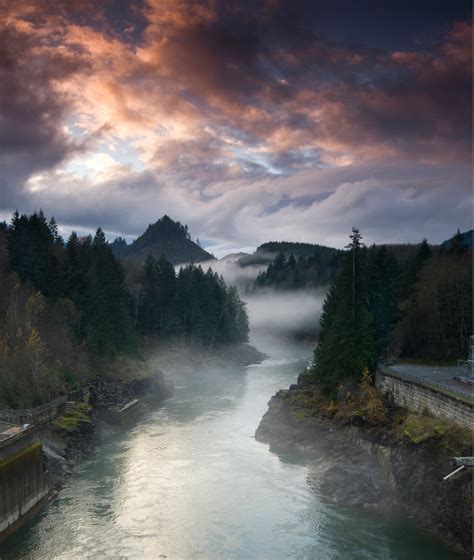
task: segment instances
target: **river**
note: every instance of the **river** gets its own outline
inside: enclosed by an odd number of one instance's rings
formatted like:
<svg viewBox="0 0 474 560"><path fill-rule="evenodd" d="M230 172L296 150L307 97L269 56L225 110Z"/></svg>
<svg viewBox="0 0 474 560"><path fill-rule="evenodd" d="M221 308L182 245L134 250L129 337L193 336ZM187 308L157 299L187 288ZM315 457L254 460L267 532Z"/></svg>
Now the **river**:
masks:
<svg viewBox="0 0 474 560"><path fill-rule="evenodd" d="M147 414L129 430L110 428L105 429L102 444L95 453L81 463L54 500L0 548L1 560L25 558L38 559L127 558L136 559L284 559L351 560L418 559L443 560L459 557L432 537L412 527L409 521L368 512L359 508L344 508L329 503L312 491L306 482L310 466L296 457L276 455L252 437L274 391L291 384L312 355L310 347L287 340L258 337L251 342L270 356L263 363L246 368L238 367L214 368L208 364L172 372L177 394L159 408Z"/></svg>

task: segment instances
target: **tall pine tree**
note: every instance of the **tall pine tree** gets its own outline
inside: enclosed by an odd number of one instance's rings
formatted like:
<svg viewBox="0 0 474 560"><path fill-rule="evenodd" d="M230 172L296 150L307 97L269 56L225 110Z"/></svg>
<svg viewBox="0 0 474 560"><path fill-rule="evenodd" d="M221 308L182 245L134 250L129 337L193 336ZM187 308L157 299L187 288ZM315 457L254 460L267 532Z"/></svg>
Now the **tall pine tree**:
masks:
<svg viewBox="0 0 474 560"><path fill-rule="evenodd" d="M334 397L339 384L349 379L359 380L365 369L373 370L375 362L375 345L372 315L369 308L367 262L367 252L362 243L362 237L357 229L353 228L346 254L343 259L342 267L326 299L321 320L321 335L315 354L313 372L316 381L327 395Z"/></svg>

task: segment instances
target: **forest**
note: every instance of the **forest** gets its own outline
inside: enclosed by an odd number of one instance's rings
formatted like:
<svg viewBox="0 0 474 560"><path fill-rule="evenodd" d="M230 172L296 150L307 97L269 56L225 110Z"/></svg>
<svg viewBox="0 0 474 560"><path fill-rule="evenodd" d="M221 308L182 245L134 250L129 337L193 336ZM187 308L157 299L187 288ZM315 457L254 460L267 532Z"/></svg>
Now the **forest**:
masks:
<svg viewBox="0 0 474 560"><path fill-rule="evenodd" d="M467 359L469 336L472 332L472 250L468 247L459 231L446 246L430 246L426 239L417 246L364 246L359 230L354 228L339 271L328 292L321 315L319 340L311 373L326 395L334 397L340 383L349 379L359 381L365 372L373 372L377 359L386 359L390 356L433 363L455 364L457 359Z"/></svg>
<svg viewBox="0 0 474 560"><path fill-rule="evenodd" d="M49 221L40 210L30 215L13 214L10 224L0 224L0 404L15 407L36 405L83 384L122 357L140 361L144 344L168 341L211 348L217 344L247 342L249 327L246 307L236 290L210 269L192 264L176 269L163 255L157 258L149 254L144 263L118 260L100 227L93 236L80 237L74 232L64 242L53 217ZM472 252L459 232L446 244L434 247L425 240L418 245L365 246L359 231L354 228L345 251L303 244L275 244L272 251L280 251L255 281L256 288L269 287L290 290L330 285L320 320L320 335L312 370L316 380L328 394L333 394L341 381L348 378L359 379L366 370L372 373L377 359L395 356L405 359L454 364L457 358L466 359L468 338L472 329ZM164 224L158 223L173 239L173 230L187 240L190 234L182 224L169 225L167 216ZM294 257L295 245L302 246Z"/></svg>
<svg viewBox="0 0 474 560"><path fill-rule="evenodd" d="M156 259L150 255L143 266L136 263L128 270L114 255L100 227L93 236L79 237L74 231L65 242L60 236L54 218L49 219L40 211L29 215L14 214L9 225L0 223L0 405L12 407L26 407L40 404L85 383L92 376L112 367L119 357L126 356L133 360L141 360L143 344L147 341L171 341L186 345L204 345L208 348L218 344L244 342L248 337L248 321L246 309L235 288L226 286L224 280L210 270L206 272L199 266L187 265L176 273L173 265L163 257Z"/></svg>
<svg viewBox="0 0 474 560"><path fill-rule="evenodd" d="M326 286L332 283L340 267L341 252L334 250L330 250L326 252L320 251L315 251L308 256L299 255L297 259L292 251L287 259L285 253L281 252L271 261L266 270L260 272L254 284L254 289L269 288L274 288L280 290L287 290L308 289Z"/></svg>

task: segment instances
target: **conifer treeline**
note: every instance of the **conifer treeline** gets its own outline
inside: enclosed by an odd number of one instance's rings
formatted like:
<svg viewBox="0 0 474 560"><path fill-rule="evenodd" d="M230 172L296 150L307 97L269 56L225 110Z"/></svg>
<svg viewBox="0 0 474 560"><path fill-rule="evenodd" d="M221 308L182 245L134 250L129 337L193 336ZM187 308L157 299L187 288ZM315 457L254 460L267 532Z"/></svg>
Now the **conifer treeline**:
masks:
<svg viewBox="0 0 474 560"><path fill-rule="evenodd" d="M359 230L353 229L340 271L331 286L324 304L320 324L321 330L312 371L317 382L328 395L334 396L339 384L348 379L360 379L364 370L373 371L377 359L385 359L389 354L407 358L431 361L453 362L458 358L466 358L468 350L468 339L472 331L472 251L465 247L458 232L447 249L436 250L435 254L425 239L413 257L400 259L400 252L385 246L364 247Z"/></svg>
<svg viewBox="0 0 474 560"><path fill-rule="evenodd" d="M177 275L172 264L162 256L157 261L151 254L144 264L141 285L141 294L136 307L136 321L141 332L146 335L158 335L163 338L180 338L186 343L191 344L198 341L209 347L215 344L229 342L246 342L248 338L248 319L245 305L241 300L235 287L227 287L222 277L210 269L204 272L201 266L189 265L180 269Z"/></svg>
<svg viewBox="0 0 474 560"><path fill-rule="evenodd" d="M80 238L73 232L65 244L59 234L54 218L48 221L42 211L27 215L14 214L9 226L0 228L0 403L12 406L31 406L45 401L73 386L83 383L91 371L120 354L137 355L140 339L144 336L152 336L161 340L178 340L188 345L197 343L209 346L221 343L246 341L248 337L248 321L245 306L234 288L226 286L222 278L193 265L182 268L177 275L172 264L164 258L147 260L138 278L126 287L122 265L113 254L102 230L98 229L95 235Z"/></svg>
<svg viewBox="0 0 474 560"><path fill-rule="evenodd" d="M296 258L292 251L287 259L283 252L278 253L276 257L272 260L266 270L261 271L255 281L255 288L274 288L284 290L307 289L326 286L334 280L340 265L340 252L335 250L329 249L325 252L316 249L313 254L308 256L302 255Z"/></svg>

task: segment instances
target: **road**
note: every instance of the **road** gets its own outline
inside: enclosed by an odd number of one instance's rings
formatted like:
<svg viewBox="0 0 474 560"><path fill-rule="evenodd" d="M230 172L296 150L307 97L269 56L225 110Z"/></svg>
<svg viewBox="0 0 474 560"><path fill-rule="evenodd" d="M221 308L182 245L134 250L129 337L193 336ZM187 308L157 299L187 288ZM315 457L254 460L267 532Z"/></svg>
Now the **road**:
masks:
<svg viewBox="0 0 474 560"><path fill-rule="evenodd" d="M397 363L389 366L390 368L402 374L417 378L423 381L429 382L433 382L442 386L449 390L458 392L473 400L474 395L473 386L453 379L457 374L457 370L455 367L439 366L433 366L418 364L403 363L403 364Z"/></svg>

